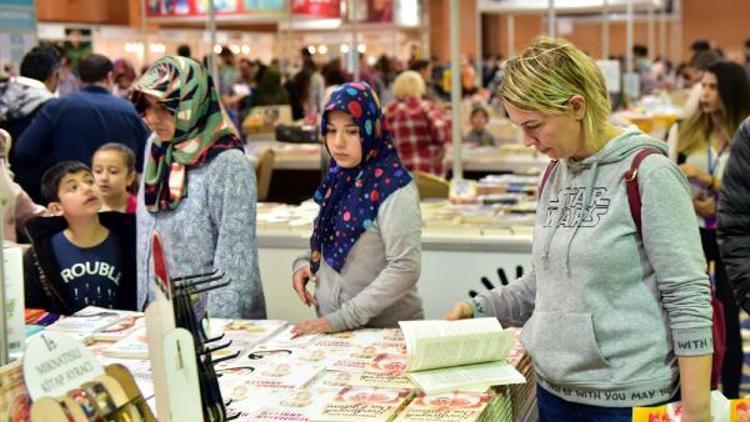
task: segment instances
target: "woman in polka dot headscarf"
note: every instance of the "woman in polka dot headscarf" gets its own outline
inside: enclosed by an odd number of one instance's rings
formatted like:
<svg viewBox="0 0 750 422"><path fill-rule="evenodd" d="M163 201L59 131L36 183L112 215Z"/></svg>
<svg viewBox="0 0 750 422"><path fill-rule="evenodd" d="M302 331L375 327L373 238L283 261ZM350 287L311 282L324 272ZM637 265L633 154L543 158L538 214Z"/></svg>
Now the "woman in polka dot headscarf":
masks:
<svg viewBox="0 0 750 422"><path fill-rule="evenodd" d="M315 306L319 318L299 324L292 330L296 335L347 330L362 327L396 327L399 320L419 319L423 318L422 303L415 290L421 267L421 221L418 192L410 174L402 165L385 124L377 97L366 83L356 82L343 85L333 93L324 110L321 125L326 148L332 157L331 168L313 197L320 207L311 238L311 251L294 262L293 286L303 303ZM311 280L316 282L315 295L309 293L305 286Z"/></svg>

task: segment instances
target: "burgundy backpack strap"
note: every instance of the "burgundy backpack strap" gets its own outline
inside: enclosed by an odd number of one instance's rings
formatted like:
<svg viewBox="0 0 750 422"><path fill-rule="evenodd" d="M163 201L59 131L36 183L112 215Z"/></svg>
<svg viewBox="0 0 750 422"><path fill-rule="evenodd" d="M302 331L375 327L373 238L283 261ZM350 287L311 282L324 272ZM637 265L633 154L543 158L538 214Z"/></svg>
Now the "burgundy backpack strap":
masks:
<svg viewBox="0 0 750 422"><path fill-rule="evenodd" d="M662 152L654 148L644 148L637 153L632 161L630 169L623 176L626 182L627 194L632 217L634 221L639 237L641 234L641 201L638 184L638 169L642 161L648 156L652 154L662 154Z"/></svg>
<svg viewBox="0 0 750 422"><path fill-rule="evenodd" d="M552 160L547 166L544 172L540 183L538 195L541 196L547 181L550 175L558 163L558 160Z"/></svg>

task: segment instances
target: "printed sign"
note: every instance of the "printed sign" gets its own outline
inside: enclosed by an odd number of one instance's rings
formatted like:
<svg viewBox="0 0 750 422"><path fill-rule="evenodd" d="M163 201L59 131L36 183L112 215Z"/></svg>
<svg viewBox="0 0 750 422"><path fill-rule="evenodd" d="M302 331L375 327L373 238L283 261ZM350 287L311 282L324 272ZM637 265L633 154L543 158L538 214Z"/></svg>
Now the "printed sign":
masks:
<svg viewBox="0 0 750 422"><path fill-rule="evenodd" d="M105 373L103 367L89 350L80 342L65 334L45 331L34 337L27 344L24 357L24 376L29 394L32 400L42 397L63 395L70 390L78 387L83 383Z"/></svg>
<svg viewBox="0 0 750 422"><path fill-rule="evenodd" d="M339 18L341 15L340 11L341 5L341 0L294 0L292 4L293 15L299 15L310 16L318 18Z"/></svg>

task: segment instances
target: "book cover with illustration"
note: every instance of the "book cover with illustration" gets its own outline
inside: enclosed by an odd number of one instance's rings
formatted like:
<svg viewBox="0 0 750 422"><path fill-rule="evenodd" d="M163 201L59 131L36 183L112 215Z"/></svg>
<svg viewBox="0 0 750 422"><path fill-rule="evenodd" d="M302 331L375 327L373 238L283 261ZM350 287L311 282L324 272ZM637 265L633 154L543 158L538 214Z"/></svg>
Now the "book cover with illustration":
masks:
<svg viewBox="0 0 750 422"><path fill-rule="evenodd" d="M110 357L130 359L149 359L146 327L142 326L127 336L118 341L114 342L111 346L103 350L102 355Z"/></svg>
<svg viewBox="0 0 750 422"><path fill-rule="evenodd" d="M335 397L310 419L313 422L363 421L376 422L387 422L392 420L404 407L413 394L413 390L407 389L394 389L371 387L345 387Z"/></svg>
<svg viewBox="0 0 750 422"><path fill-rule="evenodd" d="M338 394L338 389L306 389L304 388L291 391L281 397L280 399L272 401L269 405L260 409L251 419L257 422L274 422L278 421L297 422L308 422L312 416L333 399Z"/></svg>
<svg viewBox="0 0 750 422"><path fill-rule="evenodd" d="M480 419L491 398L488 393L464 392L448 392L446 393L427 395L420 393L409 403L404 411L397 417L396 422L423 422L430 421L453 422L474 422Z"/></svg>
<svg viewBox="0 0 750 422"><path fill-rule="evenodd" d="M225 379L228 377L224 376L220 379L220 387L222 394L222 398L228 401L232 400L227 407L227 415L239 415L237 420L242 421L254 420L253 416L264 407L284 396L290 390L259 389L246 383L247 376Z"/></svg>
<svg viewBox="0 0 750 422"><path fill-rule="evenodd" d="M323 366L323 367L327 367L332 364L338 359L337 354L327 349L313 346L308 348L301 350L295 355L295 359L301 363L305 363Z"/></svg>
<svg viewBox="0 0 750 422"><path fill-rule="evenodd" d="M387 353L381 353L373 358L366 369L351 380L351 385L384 387L391 388L404 388L413 389L415 386L408 377L406 373L407 363L407 356L403 354Z"/></svg>
<svg viewBox="0 0 750 422"><path fill-rule="evenodd" d="M16 361L12 363L0 368L0 421L24 421L29 420L30 414L30 406L31 402L26 390L23 373L23 368L20 361Z"/></svg>
<svg viewBox="0 0 750 422"><path fill-rule="evenodd" d="M58 320L46 328L48 330L90 335L120 321L124 317L135 314L131 311L125 311L115 310L92 306L88 306L69 316Z"/></svg>
<svg viewBox="0 0 750 422"><path fill-rule="evenodd" d="M742 398L742 399L729 400L730 406L730 413L729 422L750 422L750 398Z"/></svg>
<svg viewBox="0 0 750 422"><path fill-rule="evenodd" d="M294 348L305 348L313 344L321 336L316 334L310 335L305 335L294 337L291 332L292 327L288 327L266 342L265 345L271 348L283 349Z"/></svg>
<svg viewBox="0 0 750 422"><path fill-rule="evenodd" d="M116 322L100 329L91 334L94 341L105 341L114 342L122 339L145 327L145 321L144 314L140 313L133 313L124 316Z"/></svg>
<svg viewBox="0 0 750 422"><path fill-rule="evenodd" d="M206 331L210 333L209 337L216 337L224 334L223 342L231 341L230 347L223 349L219 355L225 355L234 353L237 351L243 351L261 344L280 332L289 324L285 321L277 320L242 320L220 319L210 319Z"/></svg>
<svg viewBox="0 0 750 422"><path fill-rule="evenodd" d="M711 392L711 412L712 420L717 421L742 422L750 422L750 399L729 400L719 391L715 390ZM680 422L682 415L682 405L680 401L676 401L660 406L638 407L633 407L632 422Z"/></svg>
<svg viewBox="0 0 750 422"><path fill-rule="evenodd" d="M310 386L311 389L334 389L338 391L345 387L351 387L352 385L353 378L358 377L357 373L341 371L331 371L325 370Z"/></svg>
<svg viewBox="0 0 750 422"><path fill-rule="evenodd" d="M365 347L374 343L386 341L394 338L392 330L372 329L360 329L362 330L349 331L327 334L321 336L315 340L314 345L321 348L341 349L354 347L357 348Z"/></svg>
<svg viewBox="0 0 750 422"><path fill-rule="evenodd" d="M323 370L323 367L314 365L302 364L292 361L279 360L279 361L256 368L253 372L247 379L247 384L256 388L283 389L293 389L305 387Z"/></svg>
<svg viewBox="0 0 750 422"><path fill-rule="evenodd" d="M347 349L341 350L335 354L336 358L331 360L331 362L326 369L336 371L361 372L369 368L375 357L384 353L393 352L396 354L400 353L401 349L393 349L378 347L377 342L365 345L357 346L352 346Z"/></svg>
<svg viewBox="0 0 750 422"><path fill-rule="evenodd" d="M265 345L261 345L241 352L237 358L219 363L215 365L216 369L222 369L242 367L249 367L256 368L283 361L291 361L296 360L297 356L305 354L305 349L287 348L282 348L270 347Z"/></svg>
<svg viewBox="0 0 750 422"><path fill-rule="evenodd" d="M372 360L377 354L377 350L375 349L364 351L363 348L354 348L346 350L342 353L336 353L334 357L326 367L327 370L332 371L342 371L354 373L360 373L368 368Z"/></svg>

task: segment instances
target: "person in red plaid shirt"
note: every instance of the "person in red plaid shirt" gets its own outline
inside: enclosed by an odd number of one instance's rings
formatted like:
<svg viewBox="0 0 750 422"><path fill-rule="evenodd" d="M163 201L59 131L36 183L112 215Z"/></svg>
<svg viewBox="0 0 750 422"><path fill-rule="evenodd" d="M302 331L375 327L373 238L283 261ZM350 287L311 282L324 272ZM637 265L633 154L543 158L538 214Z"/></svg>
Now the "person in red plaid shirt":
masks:
<svg viewBox="0 0 750 422"><path fill-rule="evenodd" d="M451 122L442 111L431 101L421 99L425 92L425 83L419 73L412 71L404 71L395 80L392 89L396 99L388 105L384 111L387 124L393 136L402 162L410 172L421 171L445 178L446 168L445 155L446 143L451 141Z"/></svg>

